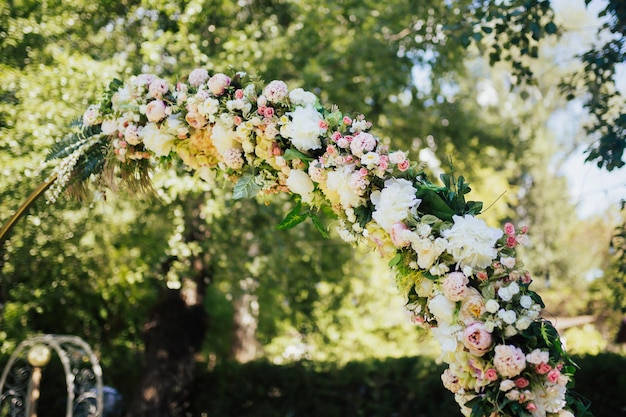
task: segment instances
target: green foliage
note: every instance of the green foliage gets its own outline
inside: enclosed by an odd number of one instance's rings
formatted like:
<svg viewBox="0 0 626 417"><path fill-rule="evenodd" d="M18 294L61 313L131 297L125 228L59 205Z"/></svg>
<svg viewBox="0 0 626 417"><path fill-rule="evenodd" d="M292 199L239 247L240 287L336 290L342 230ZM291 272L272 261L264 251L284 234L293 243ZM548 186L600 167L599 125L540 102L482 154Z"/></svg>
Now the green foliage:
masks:
<svg viewBox="0 0 626 417"><path fill-rule="evenodd" d="M455 405L452 394L441 387L440 375L444 367L425 357L408 357L404 358L353 362L340 367L332 366L321 369L312 363L304 362L278 366L263 362L254 362L244 365L225 363L210 370L202 367L194 392L193 415L205 413L209 416L265 416L269 415L328 416L419 416L428 417L461 415ZM623 373L616 371L626 366L626 357L614 354L604 354L595 356L581 356L574 358L581 366L576 390L584 397L582 403L586 403L585 398L591 401L591 410L596 417L611 417L622 415L626 407L626 402L622 394L626 388L626 378ZM584 406L575 415L587 416Z"/></svg>

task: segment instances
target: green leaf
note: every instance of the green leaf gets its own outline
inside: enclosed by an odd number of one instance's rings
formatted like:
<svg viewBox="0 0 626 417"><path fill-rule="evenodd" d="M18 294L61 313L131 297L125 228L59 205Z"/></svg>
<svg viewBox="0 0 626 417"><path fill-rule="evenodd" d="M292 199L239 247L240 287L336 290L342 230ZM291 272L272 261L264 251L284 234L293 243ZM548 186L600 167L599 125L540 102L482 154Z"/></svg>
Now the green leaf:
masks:
<svg viewBox="0 0 626 417"><path fill-rule="evenodd" d="M401 253L397 253L395 257L390 260L388 264L390 266L388 267L393 267L400 263L403 257Z"/></svg>
<svg viewBox="0 0 626 417"><path fill-rule="evenodd" d="M262 188L256 183L254 174L249 173L245 173L239 180L234 187L233 192L233 199L237 199L248 198L254 197Z"/></svg>
<svg viewBox="0 0 626 417"><path fill-rule="evenodd" d="M309 162L314 160L315 159L303 153L298 150L293 148L290 148L285 151L283 158L286 160L291 160L298 159L304 161L309 161Z"/></svg>
<svg viewBox="0 0 626 417"><path fill-rule="evenodd" d="M296 205L276 227L277 229L282 230L290 229L303 222L308 217L308 213L301 213L302 205L299 201Z"/></svg>
<svg viewBox="0 0 626 417"><path fill-rule="evenodd" d="M324 238L329 239L330 237L328 232L326 228L323 224L320 219L316 214L312 212L308 212L308 216L309 216L312 222L315 227L320 233Z"/></svg>
<svg viewBox="0 0 626 417"><path fill-rule="evenodd" d="M447 220L451 221L455 212L436 191L426 188L420 188L415 195L422 200L419 206L420 211L434 215L443 220Z"/></svg>

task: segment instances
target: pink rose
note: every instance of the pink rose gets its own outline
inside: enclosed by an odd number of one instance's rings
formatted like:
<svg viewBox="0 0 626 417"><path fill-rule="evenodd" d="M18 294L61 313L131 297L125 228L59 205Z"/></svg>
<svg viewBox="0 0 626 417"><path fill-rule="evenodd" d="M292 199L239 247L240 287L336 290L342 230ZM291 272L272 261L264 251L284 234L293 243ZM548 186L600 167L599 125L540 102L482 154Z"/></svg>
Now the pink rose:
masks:
<svg viewBox="0 0 626 417"><path fill-rule="evenodd" d="M529 380L523 377L519 377L514 381L517 388L524 388L528 386L530 384Z"/></svg>
<svg viewBox="0 0 626 417"><path fill-rule="evenodd" d="M552 367L546 363L541 363L537 365L536 365L535 369L538 374L543 375L551 371L552 369Z"/></svg>
<svg viewBox="0 0 626 417"><path fill-rule="evenodd" d="M548 372L547 376L547 380L551 383L557 383L561 374L559 370L555 368Z"/></svg>
<svg viewBox="0 0 626 417"><path fill-rule="evenodd" d="M517 245L517 241L515 237L516 236L508 236L506 241L507 247L512 248L513 248Z"/></svg>
<svg viewBox="0 0 626 417"><path fill-rule="evenodd" d="M488 332L483 324L479 322L475 322L467 327L463 332L463 344L471 353L477 356L482 356L488 351L489 351L492 345L492 338L491 333Z"/></svg>
<svg viewBox="0 0 626 417"><path fill-rule="evenodd" d="M350 117L346 116L344 116L343 119L343 123L346 125L351 125L352 123L352 119Z"/></svg>
<svg viewBox="0 0 626 417"><path fill-rule="evenodd" d="M442 283L442 289L445 296L449 299L453 301L458 301L462 300L465 296L469 279L461 272L453 272L447 275L446 275Z"/></svg>
<svg viewBox="0 0 626 417"><path fill-rule="evenodd" d="M490 368L485 371L484 377L488 380L492 382L497 380L498 378L497 372L494 368Z"/></svg>
<svg viewBox="0 0 626 417"><path fill-rule="evenodd" d="M515 235L515 228L513 224L509 222L507 222L504 226L504 231L507 235L511 236Z"/></svg>
<svg viewBox="0 0 626 417"><path fill-rule="evenodd" d="M398 169L402 172L406 171L409 167L410 164L408 160L405 160L397 165Z"/></svg>
<svg viewBox="0 0 626 417"><path fill-rule="evenodd" d="M149 121L155 123L160 121L165 118L166 114L166 104L161 100L154 100L147 104L145 112L147 117Z"/></svg>
<svg viewBox="0 0 626 417"><path fill-rule="evenodd" d="M213 76L208 80L207 85L209 89L215 96L219 96L223 94L226 88L230 85L231 79L226 75L222 73L218 73Z"/></svg>

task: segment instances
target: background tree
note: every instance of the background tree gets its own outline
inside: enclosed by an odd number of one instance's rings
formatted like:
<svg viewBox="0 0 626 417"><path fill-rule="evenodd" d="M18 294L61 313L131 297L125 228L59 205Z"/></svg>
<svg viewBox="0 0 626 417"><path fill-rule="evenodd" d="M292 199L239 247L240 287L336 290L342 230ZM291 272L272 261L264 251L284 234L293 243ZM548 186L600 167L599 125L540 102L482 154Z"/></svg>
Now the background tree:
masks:
<svg viewBox="0 0 626 417"><path fill-rule="evenodd" d="M3 322L2 351L6 356L28 332L74 333L83 336L96 348L113 383L127 395L138 392L131 408L134 415L181 415L185 409L194 359L201 356L209 363L232 357L246 359L264 354L275 359L295 357L345 361L351 357L397 354L418 344L420 335L405 329L389 330L390 323L376 323L373 318L383 306L381 294L394 293L379 265L333 240L323 240L307 225L288 233L273 230L292 203L284 200L231 202L227 192L183 174L174 166L154 177L160 194L153 201L138 201L123 195L86 205L69 200L47 205L41 200L15 229L1 256ZM0 164L4 178L0 186L0 217L5 220L46 174L39 165L49 147L98 95L101 87L114 77L126 78L141 71L176 77L200 65L219 72L231 66L259 74L264 80L282 79L317 93L325 103L338 105L342 110L364 113L393 148L410 149L413 158L430 156L428 170L436 175L452 159L455 172L463 173L480 192L477 198L492 203L504 190L510 190L485 214L490 222L517 218L518 190L526 190L528 170L544 166L551 149L539 151L536 146L545 138L525 129L530 111L520 89L512 92L523 98L512 103L516 111L508 116L494 106L482 106L486 72L471 65L464 44L456 42L442 22L449 19L451 28L468 19L464 11L476 2L411 1L403 2L344 1L340 2L227 1L223 0L87 2L81 0L65 3L16 2L0 6ZM562 247L561 230L547 230L559 212L532 229L549 237L551 250ZM535 1L540 12L525 13L530 28L534 19L550 18L550 11ZM531 210L544 211L544 194L537 194ZM369 346L396 346L405 340L395 353L384 347L373 353ZM532 176L544 179L548 191L551 177L538 170ZM155 360L160 349L168 353L168 361ZM264 347L265 352L247 350L251 345ZM143 357L143 372L136 364Z"/></svg>

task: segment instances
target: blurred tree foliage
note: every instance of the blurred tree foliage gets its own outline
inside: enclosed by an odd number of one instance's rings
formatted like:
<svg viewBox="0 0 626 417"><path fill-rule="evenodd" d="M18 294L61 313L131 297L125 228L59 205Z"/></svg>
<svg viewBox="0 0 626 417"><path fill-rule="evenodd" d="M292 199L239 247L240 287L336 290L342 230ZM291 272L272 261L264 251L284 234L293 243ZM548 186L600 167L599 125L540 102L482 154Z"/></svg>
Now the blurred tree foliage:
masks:
<svg viewBox="0 0 626 417"><path fill-rule="evenodd" d="M338 105L344 111L365 114L391 147L410 150L413 157L433 155L426 169L437 174L450 158L456 172L465 174L487 206L509 190L485 215L492 224L505 219L537 219L514 211L542 177L547 191L555 178L544 168L550 151L536 147L549 138L534 135L546 119L529 117L538 102L519 96L506 106L478 104L488 69L468 66L466 42L458 42L449 30L468 20L467 9L479 14L475 1L369 1L203 0L43 1L13 0L0 4L0 208L0 219L7 219L31 190L44 180L48 170L40 165L49 147L98 95L101 87L114 77L124 78L139 72L153 72L175 79L200 66L219 72L231 67L260 75L264 80L280 79L315 92L325 103ZM225 185L204 183L174 166L155 175L157 195L148 201L111 193L103 202L62 201L50 206L39 200L0 250L1 354L8 355L20 340L33 332L81 334L100 354L106 373L127 396L146 380L149 369L139 370L140 356L157 328L172 336L182 329L196 338L162 340L189 365L199 355L209 363L235 356L241 313L254 328L253 337L264 351L251 352L280 360L306 358L341 361L369 356L383 357L419 353L422 337L388 307L395 295L388 272L368 252L356 251L336 239L324 240L307 224L288 233L273 229L292 203L281 197L255 201L232 201ZM537 227L551 239L533 253L558 250L562 260L556 268L565 281L577 274L566 266L568 248L557 238L567 231L547 229L551 219L562 219L563 201L550 201L554 213ZM160 328L172 292L187 305L189 315L168 316L175 326ZM551 19L550 11L536 1L538 12L515 14L510 18L529 19L523 26L532 29L532 19ZM548 201L538 194L528 213L547 212ZM186 373L174 386L182 392L188 390ZM176 399L176 416L185 406L183 397ZM182 353L175 351L176 342L190 349ZM184 323L175 320L205 311ZM507 87L499 87L498 93L508 97ZM511 85L509 77L502 77L503 86ZM546 22L542 30L553 32Z"/></svg>

